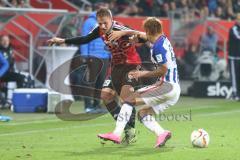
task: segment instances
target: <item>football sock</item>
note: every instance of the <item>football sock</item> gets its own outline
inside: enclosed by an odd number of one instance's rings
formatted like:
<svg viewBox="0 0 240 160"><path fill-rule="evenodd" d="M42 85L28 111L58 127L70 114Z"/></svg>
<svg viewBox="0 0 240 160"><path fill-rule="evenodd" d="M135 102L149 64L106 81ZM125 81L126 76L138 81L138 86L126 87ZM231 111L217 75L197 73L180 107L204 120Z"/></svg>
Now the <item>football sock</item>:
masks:
<svg viewBox="0 0 240 160"><path fill-rule="evenodd" d="M118 115L121 109L121 108L117 102L116 101L115 99L114 101L113 101L109 103L105 104L107 109L114 119L117 120ZM125 128L125 129L134 128L135 128L135 120L136 110L137 109L133 108L132 113L130 117L130 119L127 124Z"/></svg>
<svg viewBox="0 0 240 160"><path fill-rule="evenodd" d="M105 104L107 109L114 119L117 120L118 115L121 109L119 105L116 101L117 100L113 100L112 102Z"/></svg>
<svg viewBox="0 0 240 160"><path fill-rule="evenodd" d="M132 112L132 113L130 117L130 119L127 124L128 127L135 128L135 124L136 110L134 106Z"/></svg>
<svg viewBox="0 0 240 160"><path fill-rule="evenodd" d="M133 109L133 106L129 104L125 103L124 103L121 108L120 112L117 119L115 130L112 132L120 137L123 132L126 125L130 119Z"/></svg>
<svg viewBox="0 0 240 160"><path fill-rule="evenodd" d="M158 136L164 132L164 129L160 126L152 115L148 115L144 116L141 120L142 124L143 123L145 127L149 129L149 130L153 132Z"/></svg>

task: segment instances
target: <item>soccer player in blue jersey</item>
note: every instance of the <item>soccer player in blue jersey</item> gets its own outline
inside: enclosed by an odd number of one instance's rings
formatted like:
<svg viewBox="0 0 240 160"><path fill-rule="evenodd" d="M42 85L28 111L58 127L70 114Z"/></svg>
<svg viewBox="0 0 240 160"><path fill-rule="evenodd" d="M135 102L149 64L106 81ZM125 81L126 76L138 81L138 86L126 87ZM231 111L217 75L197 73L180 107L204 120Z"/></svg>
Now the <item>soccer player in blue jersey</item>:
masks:
<svg viewBox="0 0 240 160"><path fill-rule="evenodd" d="M148 78L157 77L159 79L155 84L144 87L137 90L126 88L126 91L123 87L122 91L124 95L122 99L123 103L122 107L117 119L116 126L113 132L104 134L99 134L98 137L105 140L109 140L117 143L121 143L121 136L133 110L133 107L137 106L141 104L145 104L145 106L138 111L138 115L139 119L143 124L148 129L156 134L157 138L155 147L160 147L165 145L166 141L171 138L171 132L166 130L162 128L153 116L162 112L170 106L174 105L178 101L180 94L180 90L177 67L175 56L173 49L170 42L167 38L163 33L163 29L162 24L157 18L152 17L148 18L144 21L144 27L145 33L136 31L117 31L112 33L110 39L113 40L117 39L124 35L133 35L136 37L144 38L152 43L152 48L151 52L153 61L158 65L157 69L152 71L137 71L139 70L130 71L128 75L130 79Z"/></svg>

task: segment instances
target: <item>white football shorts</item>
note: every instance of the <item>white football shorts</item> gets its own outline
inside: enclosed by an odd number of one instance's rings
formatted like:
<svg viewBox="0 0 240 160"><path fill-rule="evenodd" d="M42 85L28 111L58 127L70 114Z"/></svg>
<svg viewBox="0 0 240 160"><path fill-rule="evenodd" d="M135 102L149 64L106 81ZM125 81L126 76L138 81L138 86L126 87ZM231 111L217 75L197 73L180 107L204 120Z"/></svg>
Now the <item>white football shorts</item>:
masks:
<svg viewBox="0 0 240 160"><path fill-rule="evenodd" d="M156 114L158 114L162 112L170 106L172 106L176 104L180 96L181 89L180 88L179 84L170 83L166 82L157 82L157 83L138 89L137 91L140 95L143 100L148 106L152 107Z"/></svg>

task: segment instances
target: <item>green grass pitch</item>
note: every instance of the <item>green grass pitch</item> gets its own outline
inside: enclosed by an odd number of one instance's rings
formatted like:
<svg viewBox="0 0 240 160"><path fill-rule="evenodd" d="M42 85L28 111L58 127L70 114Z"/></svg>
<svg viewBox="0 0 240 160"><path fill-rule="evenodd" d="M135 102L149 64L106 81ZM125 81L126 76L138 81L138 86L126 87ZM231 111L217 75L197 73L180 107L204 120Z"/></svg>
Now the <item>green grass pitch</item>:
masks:
<svg viewBox="0 0 240 160"><path fill-rule="evenodd" d="M163 160L240 160L240 103L231 101L216 99L197 99L185 97L181 97L177 105L169 109L164 113L167 115L185 115L185 119L178 121L170 119L160 122L163 127L172 131L173 135L164 148L154 149L155 139L155 135L142 126L138 121L136 125L138 140L136 143L128 146L114 144L109 142L103 146L100 141L96 136L99 133L111 132L114 127L114 122L109 114L100 117L89 121L61 121L52 114L17 114L6 111L0 111L2 114L11 116L15 119L10 122L0 122L0 160L75 160L129 160L133 159L140 160L150 160L154 159ZM201 149L197 148L193 148L190 142L190 135L193 129L203 128L210 134L210 143L208 148ZM75 103L72 108L72 112L76 113L81 111L82 103ZM190 114L191 109L191 118Z"/></svg>

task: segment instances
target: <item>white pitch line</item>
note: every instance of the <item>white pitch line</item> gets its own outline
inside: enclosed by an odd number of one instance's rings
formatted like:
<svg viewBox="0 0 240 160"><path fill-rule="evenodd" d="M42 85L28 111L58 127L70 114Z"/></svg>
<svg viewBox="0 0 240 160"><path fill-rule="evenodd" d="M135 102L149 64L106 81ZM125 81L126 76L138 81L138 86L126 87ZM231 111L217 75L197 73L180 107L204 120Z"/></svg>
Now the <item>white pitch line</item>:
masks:
<svg viewBox="0 0 240 160"><path fill-rule="evenodd" d="M240 110L233 110L229 111L217 112L211 113L197 114L195 116L205 117L206 116L217 116L226 114L239 113L240 111Z"/></svg>
<svg viewBox="0 0 240 160"><path fill-rule="evenodd" d="M82 124L75 126L66 127L56 128L45 129L37 130L24 131L20 132L6 133L0 134L0 137L9 136L21 135L30 134L37 133L54 131L64 130L68 129L72 129L86 127L104 126L106 126L114 123L100 123L98 124Z"/></svg>
<svg viewBox="0 0 240 160"><path fill-rule="evenodd" d="M52 122L56 122L65 121L60 119L57 118L57 117L54 119L46 119L48 120L42 119L35 120L31 121L33 120L18 122L10 122L2 124L0 124L0 126L16 126L21 125L32 124L45 123ZM103 115L97 118L104 117L104 116L106 117L109 115L107 114L105 115Z"/></svg>
<svg viewBox="0 0 240 160"><path fill-rule="evenodd" d="M209 105L211 106L207 105L202 105L204 106L197 106L193 107L195 106L185 107L175 107L171 109L171 108L168 110L174 111L178 111L191 110L195 110L208 109L219 108L219 106L217 105Z"/></svg>
<svg viewBox="0 0 240 160"><path fill-rule="evenodd" d="M33 124L45 123L52 122L57 122L62 120L58 119L52 119L46 120L42 119L40 120L25 122L12 122L8 123L10 122L2 124L0 126L16 126L20 125Z"/></svg>
<svg viewBox="0 0 240 160"><path fill-rule="evenodd" d="M39 120L32 121L22 122L12 122L8 123L10 122L3 124L0 125L1 126L15 126L19 125L34 124L43 123L54 122L62 121L59 119L53 119L47 120L41 119Z"/></svg>

